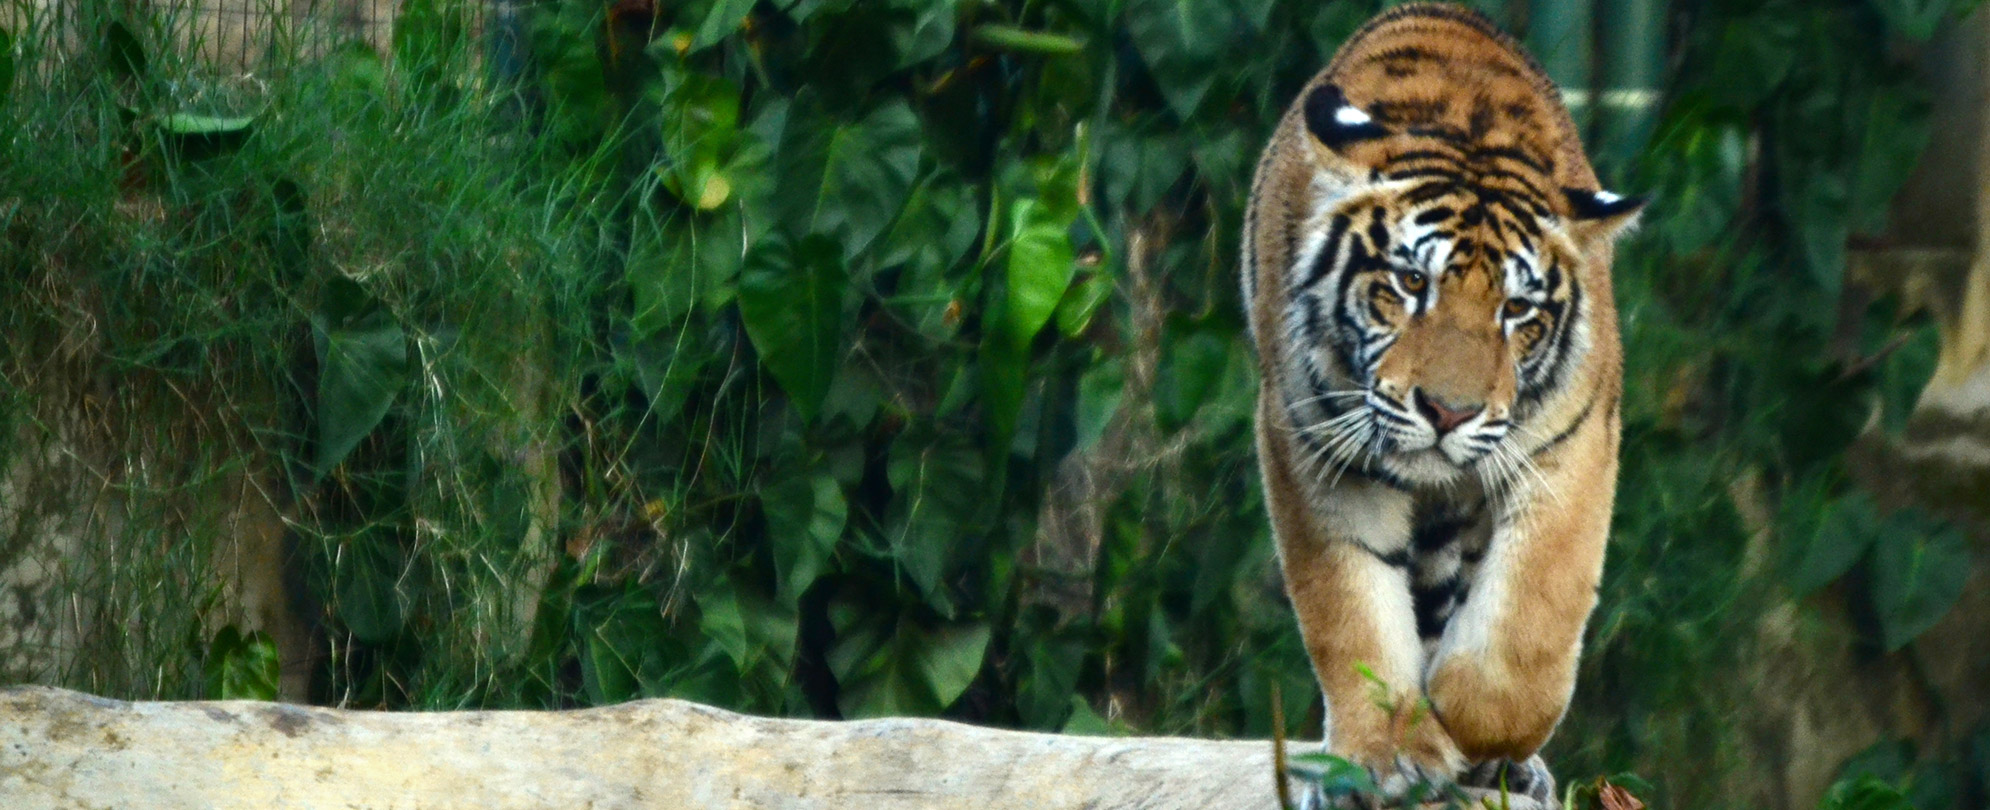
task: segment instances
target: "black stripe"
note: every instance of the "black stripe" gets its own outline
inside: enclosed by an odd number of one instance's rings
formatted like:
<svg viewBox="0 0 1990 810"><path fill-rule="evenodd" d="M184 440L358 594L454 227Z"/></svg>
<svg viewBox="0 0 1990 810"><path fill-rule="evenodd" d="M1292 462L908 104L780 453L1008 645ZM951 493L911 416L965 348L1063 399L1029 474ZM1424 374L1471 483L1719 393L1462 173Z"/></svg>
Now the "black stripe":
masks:
<svg viewBox="0 0 1990 810"><path fill-rule="evenodd" d="M1350 224L1350 218L1345 214L1337 214L1332 221L1327 238L1323 243L1319 252L1307 277L1297 289L1302 290L1309 289L1334 268L1334 262L1340 250L1340 245Z"/></svg>
<svg viewBox="0 0 1990 810"><path fill-rule="evenodd" d="M1530 453L1530 457L1537 457L1553 448L1568 438L1581 428L1591 416L1598 397L1597 392L1593 392L1576 419L1566 428L1552 437Z"/></svg>
<svg viewBox="0 0 1990 810"><path fill-rule="evenodd" d="M1455 163L1462 163L1465 159L1465 153L1461 150L1445 151L1441 149L1415 149L1394 154L1387 159L1384 166L1392 166L1400 162L1407 162L1419 160L1437 160Z"/></svg>
<svg viewBox="0 0 1990 810"><path fill-rule="evenodd" d="M1444 206L1439 206L1424 210L1414 218L1414 223L1420 225L1429 225L1456 215L1455 209Z"/></svg>
<svg viewBox="0 0 1990 810"><path fill-rule="evenodd" d="M1516 161L1540 173L1545 173L1549 170L1530 154L1516 147L1483 147L1473 150L1472 158L1502 158Z"/></svg>

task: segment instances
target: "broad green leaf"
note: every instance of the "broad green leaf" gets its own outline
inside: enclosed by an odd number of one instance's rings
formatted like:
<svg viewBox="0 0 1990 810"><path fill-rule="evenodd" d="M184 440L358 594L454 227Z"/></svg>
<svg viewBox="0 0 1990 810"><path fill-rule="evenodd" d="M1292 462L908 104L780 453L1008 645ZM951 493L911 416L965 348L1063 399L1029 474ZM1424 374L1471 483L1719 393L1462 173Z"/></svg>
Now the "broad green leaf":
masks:
<svg viewBox="0 0 1990 810"><path fill-rule="evenodd" d="M666 165L659 166L659 172L675 195L699 210L714 210L731 199L734 175L746 167L734 165L743 145L743 135L739 128L741 90L737 85L724 79L676 69L665 73L660 116L665 144Z"/></svg>
<svg viewBox="0 0 1990 810"><path fill-rule="evenodd" d="M1961 595L1971 570L1971 556L1968 541L1957 529L1915 512L1903 511L1889 515L1874 554L1873 598L1879 617L1885 647L1891 651L1903 647L1945 615Z"/></svg>
<svg viewBox="0 0 1990 810"><path fill-rule="evenodd" d="M363 532L346 540L337 554L337 565L333 572L333 607L340 622L360 641L372 644L387 643L400 636L406 624L408 596L400 586L405 569L404 556L387 530L376 529Z"/></svg>
<svg viewBox="0 0 1990 810"><path fill-rule="evenodd" d="M680 326L696 306L711 312L734 299L736 281L744 262L744 239L737 210L726 210L688 223L674 223L661 227L650 226L648 217L639 217L632 231L624 272L633 302L632 325L640 336L657 335Z"/></svg>
<svg viewBox="0 0 1990 810"><path fill-rule="evenodd" d="M777 155L780 186L772 200L776 214L787 227L797 232L819 232L840 235L846 259L865 253L898 215L910 194L922 154L922 136L917 118L903 101L889 101L853 124L838 125L820 112L819 105L798 100L788 111Z"/></svg>
<svg viewBox="0 0 1990 810"><path fill-rule="evenodd" d="M694 596L700 610L699 633L723 650L732 663L737 674L744 675L765 669L773 669L785 673L792 663L798 625L793 607L778 605L749 589L741 589L731 576L720 574Z"/></svg>
<svg viewBox="0 0 1990 810"><path fill-rule="evenodd" d="M1818 476L1811 481L1793 488L1785 494L1782 525L1787 527L1793 553L1787 582L1796 595L1803 596L1836 580L1862 559L1881 533L1880 516L1870 497L1860 490L1837 497L1829 495L1824 477Z"/></svg>
<svg viewBox="0 0 1990 810"><path fill-rule="evenodd" d="M1883 426L1897 437L1905 428L1938 363L1941 347L1940 330L1933 323L1923 323L1908 329L1903 342L1880 363L1877 383Z"/></svg>
<svg viewBox="0 0 1990 810"><path fill-rule="evenodd" d="M899 5L910 5L915 15L909 26L893 26L892 36L898 57L898 67L903 68L923 62L941 54L953 43L956 27L956 0L931 0L908 3L901 0Z"/></svg>
<svg viewBox="0 0 1990 810"><path fill-rule="evenodd" d="M1113 279L1106 273L1093 273L1089 278L1071 287L1057 308L1056 317L1059 330L1066 338L1077 339L1089 328L1095 314L1109 301L1114 290Z"/></svg>
<svg viewBox="0 0 1990 810"><path fill-rule="evenodd" d="M1896 788L1872 776L1865 776L1857 779L1838 782L1829 789L1819 805L1819 810L1916 810L1915 805Z"/></svg>
<svg viewBox="0 0 1990 810"><path fill-rule="evenodd" d="M794 407L805 419L814 420L843 354L845 327L842 302L848 282L836 241L814 234L794 244L778 238L763 239L750 251L739 283L738 300L742 320L761 361L789 397Z"/></svg>
<svg viewBox="0 0 1990 810"><path fill-rule="evenodd" d="M931 716L947 709L966 689L980 670L992 632L985 623L954 624L927 629L908 618L900 618L887 639L879 633L883 625L868 623L861 625L831 653L832 670L837 672L840 689L839 706L847 718L898 716ZM856 653L869 651L860 661Z"/></svg>
<svg viewBox="0 0 1990 810"><path fill-rule="evenodd" d="M981 226L981 211L975 188L949 172L939 172L926 176L909 195L902 213L879 245L879 262L882 266L913 265L915 271L944 271L965 256L973 247Z"/></svg>
<svg viewBox="0 0 1990 810"><path fill-rule="evenodd" d="M915 663L942 711L962 695L980 671L992 632L986 623L974 622L940 626L913 639Z"/></svg>
<svg viewBox="0 0 1990 810"><path fill-rule="evenodd" d="M879 243L878 266L899 269L897 282L887 303L912 327L933 343L943 343L956 337L965 318L964 302L969 297L967 273L960 260L973 249L982 224L975 189L949 173L936 173L923 179L910 197L901 216Z"/></svg>
<svg viewBox="0 0 1990 810"><path fill-rule="evenodd" d="M845 525L848 507L837 481L828 475L795 475L761 491L761 501L775 563L779 597L784 605L793 607L811 584L825 571Z"/></svg>
<svg viewBox="0 0 1990 810"><path fill-rule="evenodd" d="M1069 232L1071 220L1058 217L1050 207L1032 198L1017 201L1010 212L1009 235L1003 325L1011 347L1020 353L1025 350L1054 313L1075 273L1075 262Z"/></svg>
<svg viewBox="0 0 1990 810"><path fill-rule="evenodd" d="M981 402L991 428L990 447L1005 452L1014 434L1028 387L1029 354L1026 346L1020 346L1001 330L990 329L985 333L977 354ZM943 402L941 413L948 413L955 399L952 395L961 391L957 384L964 380L956 378L956 387Z"/></svg>
<svg viewBox="0 0 1990 810"><path fill-rule="evenodd" d="M1126 6L1125 23L1132 42L1175 114L1184 120L1195 120L1195 113L1222 71L1222 59L1239 20L1226 3L1184 2L1180 0L1133 0Z"/></svg>
<svg viewBox="0 0 1990 810"><path fill-rule="evenodd" d="M231 624L218 631L209 645L205 666L205 696L212 700L246 700L273 701L279 698L280 667L278 650L270 637L261 631L244 634Z"/></svg>
<svg viewBox="0 0 1990 810"><path fill-rule="evenodd" d="M633 367L634 377L649 405L649 418L666 424L679 415L701 372L713 358L710 348L687 324L615 347L616 356Z"/></svg>
<svg viewBox="0 0 1990 810"><path fill-rule="evenodd" d="M885 522L891 552L899 567L922 592L931 596L940 589L951 553L964 545L965 535L978 529L976 515L989 499L983 455L960 436L932 437L908 432L893 442L886 472L893 491Z"/></svg>
<svg viewBox="0 0 1990 810"><path fill-rule="evenodd" d="M1872 0L1871 4L1879 10L1893 32L1913 40L1927 40L1935 34L1941 22L1947 17L1952 5L1952 0Z"/></svg>
<svg viewBox="0 0 1990 810"><path fill-rule="evenodd" d="M1154 393L1157 416L1163 430L1171 430L1188 422L1217 388L1225 372L1229 360L1231 341L1211 330L1196 329L1183 333L1170 331L1162 348L1162 355L1156 378Z"/></svg>
<svg viewBox="0 0 1990 810"><path fill-rule="evenodd" d="M971 35L974 41L988 47L1015 52L1045 55L1071 55L1083 52L1085 45L1083 40L1056 33L1026 30L1015 26L1000 24L985 24L976 27Z"/></svg>
<svg viewBox="0 0 1990 810"><path fill-rule="evenodd" d="M216 135L240 133L246 131L255 120L255 116L216 116L185 113L176 113L161 118L160 127L162 131L175 135Z"/></svg>
<svg viewBox="0 0 1990 810"><path fill-rule="evenodd" d="M1305 753L1289 756L1289 766L1294 774L1319 784L1322 793L1329 797L1360 796L1379 795L1378 788L1372 776L1367 770L1340 757L1324 753Z"/></svg>
<svg viewBox="0 0 1990 810"><path fill-rule="evenodd" d="M614 703L647 696L668 668L665 642L669 633L653 596L639 590L607 589L592 585L576 594L575 629L580 644L581 687L592 704Z"/></svg>
<svg viewBox="0 0 1990 810"><path fill-rule="evenodd" d="M354 282L341 278L327 285L324 304L313 318L319 373L316 416L318 445L314 463L314 472L321 477L340 463L384 418L406 381L409 368L406 336L390 311L372 299Z"/></svg>
<svg viewBox="0 0 1990 810"><path fill-rule="evenodd" d="M1098 171L1106 201L1142 213L1160 203L1167 192L1189 168L1189 152L1179 135L1141 133L1117 124L1108 124L1102 137Z"/></svg>
<svg viewBox="0 0 1990 810"><path fill-rule="evenodd" d="M1114 732L1109 723L1095 711L1084 697L1074 694L1069 698L1069 717L1059 730L1059 734L1083 736L1112 736Z"/></svg>
<svg viewBox="0 0 1990 810"><path fill-rule="evenodd" d="M741 24L754 5L756 0L714 0L691 42L691 51L702 50L715 44L739 29Z"/></svg>

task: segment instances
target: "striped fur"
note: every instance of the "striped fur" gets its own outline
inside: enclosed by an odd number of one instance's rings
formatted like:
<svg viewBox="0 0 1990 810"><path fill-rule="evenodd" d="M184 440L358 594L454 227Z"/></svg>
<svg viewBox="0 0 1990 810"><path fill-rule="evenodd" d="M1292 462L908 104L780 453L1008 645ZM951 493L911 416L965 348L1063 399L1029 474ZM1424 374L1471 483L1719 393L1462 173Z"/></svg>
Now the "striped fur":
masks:
<svg viewBox="0 0 1990 810"><path fill-rule="evenodd" d="M1558 723L1571 693L1583 625L1594 604L1614 490L1622 362L1610 278L1613 238L1633 221L1642 203L1601 190L1555 87L1517 45L1474 11L1418 3L1389 10L1358 31L1289 108L1259 163L1245 225L1242 280L1261 369L1257 438L1265 491L1290 596L1329 706L1328 748L1374 770L1389 790L1519 767L1548 794L1552 783L1534 755Z"/></svg>

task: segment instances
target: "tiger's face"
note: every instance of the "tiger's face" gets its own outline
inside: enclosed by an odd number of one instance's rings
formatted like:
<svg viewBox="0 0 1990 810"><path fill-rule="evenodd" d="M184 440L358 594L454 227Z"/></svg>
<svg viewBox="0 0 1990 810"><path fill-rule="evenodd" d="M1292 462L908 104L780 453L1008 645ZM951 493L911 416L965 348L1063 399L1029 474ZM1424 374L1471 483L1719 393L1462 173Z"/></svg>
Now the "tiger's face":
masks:
<svg viewBox="0 0 1990 810"><path fill-rule="evenodd" d="M1607 242L1634 220L1643 201L1592 189L1554 188L1546 153L1492 132L1458 131L1432 119L1383 120L1385 110L1434 111L1442 104L1377 105L1372 112L1351 104L1338 87L1328 84L1310 91L1302 108L1314 173L1311 208L1292 248L1285 300L1286 398L1292 424L1323 475L1353 470L1402 484L1443 484L1471 472L1495 489L1529 469L1528 448L1551 439L1530 433L1529 418L1568 384L1589 348L1589 311L1583 289L1586 256L1608 254L1582 248Z"/></svg>
<svg viewBox="0 0 1990 810"><path fill-rule="evenodd" d="M1583 256L1555 218L1508 200L1459 189L1442 195L1418 194L1416 185L1385 184L1338 204L1318 217L1323 236L1313 248L1286 320L1308 390L1291 392L1295 420L1327 469L1356 467L1416 484L1442 483L1472 472L1493 484L1519 473L1527 462L1514 441L1527 435L1526 419L1543 399L1560 388L1587 348L1579 264Z"/></svg>

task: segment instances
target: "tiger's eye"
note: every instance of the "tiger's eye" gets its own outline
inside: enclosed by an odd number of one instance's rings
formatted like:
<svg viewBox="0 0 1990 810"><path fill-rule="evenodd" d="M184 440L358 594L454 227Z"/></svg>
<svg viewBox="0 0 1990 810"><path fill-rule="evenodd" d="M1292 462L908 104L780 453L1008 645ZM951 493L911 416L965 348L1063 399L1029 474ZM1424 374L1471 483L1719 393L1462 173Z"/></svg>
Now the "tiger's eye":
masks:
<svg viewBox="0 0 1990 810"><path fill-rule="evenodd" d="M1405 290L1411 293L1420 293L1427 286L1428 280L1424 274L1418 271L1403 271L1400 275L1400 282Z"/></svg>
<svg viewBox="0 0 1990 810"><path fill-rule="evenodd" d="M1531 300L1516 297L1507 299L1503 307L1504 314L1510 318L1519 318L1531 312L1535 305Z"/></svg>

